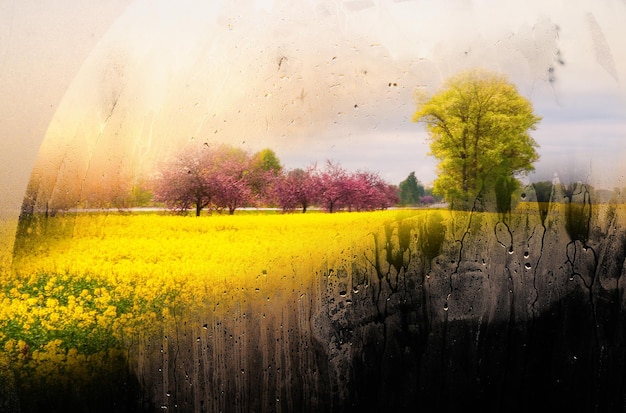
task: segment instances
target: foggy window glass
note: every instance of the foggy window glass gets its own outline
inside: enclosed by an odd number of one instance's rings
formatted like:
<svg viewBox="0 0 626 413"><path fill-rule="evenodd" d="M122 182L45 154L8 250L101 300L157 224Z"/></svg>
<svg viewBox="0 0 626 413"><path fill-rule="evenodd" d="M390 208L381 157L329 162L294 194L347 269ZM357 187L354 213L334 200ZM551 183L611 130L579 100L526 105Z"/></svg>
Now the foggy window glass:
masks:
<svg viewBox="0 0 626 413"><path fill-rule="evenodd" d="M42 5L32 1L4 1L0 11L0 412L147 412L434 411L529 411L543 409L610 412L623 410L625 384L623 275L626 267L626 211L624 201L626 106L623 2L581 4L385 1L252 1L243 2L120 0Z"/></svg>

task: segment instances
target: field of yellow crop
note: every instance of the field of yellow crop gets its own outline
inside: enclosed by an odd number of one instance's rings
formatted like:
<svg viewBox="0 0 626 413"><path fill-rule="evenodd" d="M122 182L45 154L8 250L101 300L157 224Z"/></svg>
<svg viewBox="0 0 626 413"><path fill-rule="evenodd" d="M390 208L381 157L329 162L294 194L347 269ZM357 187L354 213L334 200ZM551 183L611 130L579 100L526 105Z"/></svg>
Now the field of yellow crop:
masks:
<svg viewBox="0 0 626 413"><path fill-rule="evenodd" d="M361 213L270 215L251 215L190 217L153 214L78 214L49 218L21 235L16 242L18 250L11 269L4 269L0 286L0 358L12 366L18 379L42 386L46 380L56 380L60 377L87 378L93 368L103 369L121 355L120 351L136 337L162 329L176 317L197 312L224 312L237 301L268 300L284 291L297 291L306 287L324 269L350 264L355 256L362 255L372 248L372 234L380 232L385 224L417 215L419 211L387 211Z"/></svg>

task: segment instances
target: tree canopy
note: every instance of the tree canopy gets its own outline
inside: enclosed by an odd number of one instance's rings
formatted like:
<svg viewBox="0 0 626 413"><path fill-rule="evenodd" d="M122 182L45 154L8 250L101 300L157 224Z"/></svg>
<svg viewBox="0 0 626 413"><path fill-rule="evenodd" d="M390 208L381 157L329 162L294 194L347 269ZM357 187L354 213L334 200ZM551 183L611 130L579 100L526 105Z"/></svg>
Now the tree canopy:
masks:
<svg viewBox="0 0 626 413"><path fill-rule="evenodd" d="M452 208L467 209L475 207L488 208L489 202L496 202L498 210L510 208L511 193L518 187L517 175L533 170L533 164L540 157L536 151L538 145L528 132L542 119L534 114L531 102L519 94L515 86L504 76L497 73L481 70L470 70L454 76L445 82L442 88L431 97L417 95L417 109L413 117L413 121L426 123L430 138L431 155L439 160L438 170L439 174L434 183L434 192L443 196Z"/></svg>
<svg viewBox="0 0 626 413"><path fill-rule="evenodd" d="M265 149L252 155L241 149L228 145L204 146L189 146L160 166L152 183L155 201L163 203L173 210L184 213L193 208L197 217L206 208L220 211L227 210L232 215L239 207L277 205L285 212L292 211L300 206L305 213L310 205L316 205L330 212L341 210L360 211L387 208L398 202L397 187L386 182L376 173L367 171L348 172L338 163L329 161L319 170L315 164L305 169L284 170L276 154L270 149Z"/></svg>
<svg viewBox="0 0 626 413"><path fill-rule="evenodd" d="M190 146L186 148L177 156L162 165L159 170L154 183L154 190L155 200L163 202L172 209L183 212L194 206L197 217L203 209L212 206L218 209L226 208L232 215L237 208L252 203L252 190L250 184L250 163L251 156L244 150L227 145L222 145L215 148Z"/></svg>

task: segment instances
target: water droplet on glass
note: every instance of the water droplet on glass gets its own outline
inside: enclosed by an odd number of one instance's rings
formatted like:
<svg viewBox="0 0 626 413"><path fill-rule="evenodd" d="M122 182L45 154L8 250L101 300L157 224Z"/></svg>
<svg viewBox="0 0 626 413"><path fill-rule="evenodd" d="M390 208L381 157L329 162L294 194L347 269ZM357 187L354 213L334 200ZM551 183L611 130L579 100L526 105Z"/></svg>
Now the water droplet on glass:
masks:
<svg viewBox="0 0 626 413"><path fill-rule="evenodd" d="M449 307L447 301L444 305L443 309L445 310L443 311L448 311L449 309Z"/></svg>
<svg viewBox="0 0 626 413"><path fill-rule="evenodd" d="M512 246L508 249L508 253L510 254L513 254L514 250Z"/></svg>
<svg viewBox="0 0 626 413"><path fill-rule="evenodd" d="M357 294L359 291L359 290L358 286L354 286L353 289L353 293Z"/></svg>
<svg viewBox="0 0 626 413"><path fill-rule="evenodd" d="M345 290L343 290L339 292L339 294L341 297L345 297L347 295L347 291Z"/></svg>
<svg viewBox="0 0 626 413"><path fill-rule="evenodd" d="M528 251L525 251L524 254L524 258L529 258L530 254Z"/></svg>
<svg viewBox="0 0 626 413"><path fill-rule="evenodd" d="M526 269L529 270L531 269L531 265L530 263L526 263L525 266Z"/></svg>

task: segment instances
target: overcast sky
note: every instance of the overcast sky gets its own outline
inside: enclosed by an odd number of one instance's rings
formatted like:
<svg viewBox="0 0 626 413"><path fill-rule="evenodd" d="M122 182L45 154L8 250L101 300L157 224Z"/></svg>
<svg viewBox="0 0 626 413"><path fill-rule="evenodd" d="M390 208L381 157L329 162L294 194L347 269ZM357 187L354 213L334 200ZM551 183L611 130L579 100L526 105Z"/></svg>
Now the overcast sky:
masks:
<svg viewBox="0 0 626 413"><path fill-rule="evenodd" d="M163 0L59 1L52 6L33 1L0 0L0 122L0 187L6 195L0 208L1 212L17 208L42 142L40 157L88 157L91 170L125 164L138 173L163 156L191 142L229 142L252 151L271 146L288 168L333 158L348 169L372 169L394 184L414 170L421 181L429 185L436 176L436 161L428 155L427 136L422 125L411 122L414 90L435 91L446 77L462 69L478 66L506 73L543 119L534 135L541 157L532 180L551 179L555 172L565 180L582 180L611 188L624 183L626 144L626 26L626 1L410 1L355 0L347 1L167 1Z"/></svg>

